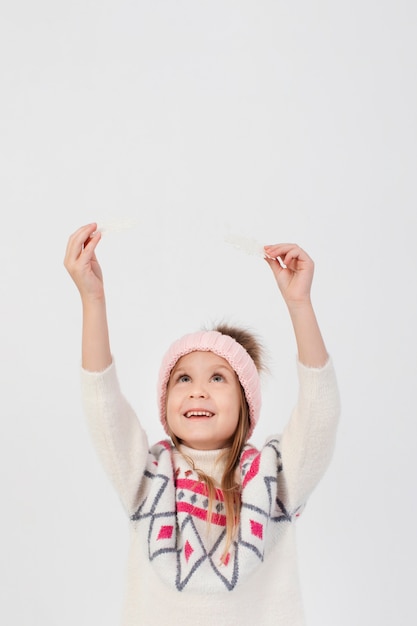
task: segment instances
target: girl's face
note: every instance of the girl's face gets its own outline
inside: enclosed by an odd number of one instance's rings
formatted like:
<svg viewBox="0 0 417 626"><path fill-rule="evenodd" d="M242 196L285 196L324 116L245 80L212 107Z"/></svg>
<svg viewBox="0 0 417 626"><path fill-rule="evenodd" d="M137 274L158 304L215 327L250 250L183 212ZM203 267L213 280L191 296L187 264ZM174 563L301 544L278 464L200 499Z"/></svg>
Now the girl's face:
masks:
<svg viewBox="0 0 417 626"><path fill-rule="evenodd" d="M238 424L241 405L241 394L240 385L236 373L226 360L212 352L194 351L180 358L172 370L167 389L167 424L176 437L185 445L192 448L203 450L221 449L230 445Z"/></svg>

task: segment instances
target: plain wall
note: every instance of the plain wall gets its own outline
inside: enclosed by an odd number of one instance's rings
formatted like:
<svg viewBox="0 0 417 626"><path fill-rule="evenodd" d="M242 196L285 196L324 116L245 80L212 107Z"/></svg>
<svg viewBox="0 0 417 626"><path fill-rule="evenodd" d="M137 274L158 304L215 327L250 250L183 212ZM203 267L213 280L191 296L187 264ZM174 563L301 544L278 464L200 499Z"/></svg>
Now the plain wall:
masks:
<svg viewBox="0 0 417 626"><path fill-rule="evenodd" d="M223 319L255 329L269 349L271 375L265 379L262 417L253 439L257 445L284 426L296 397L295 346L288 315L269 268L262 259L239 252L224 241L229 232L267 243L296 240L317 262L312 296L327 345L337 368L343 410L335 457L298 523L300 569L309 626L387 626L412 623L414 617L416 500L415 496L416 374L416 311L417 5L412 0L329 2L157 0L89 0L65 2L17 0L0 5L0 161L1 414L0 427L1 513L0 622L11 626L93 624L111 626L118 623L124 588L128 526L126 517L95 456L82 415L79 386L81 311L79 297L62 263L68 236L83 223L113 219L136 219L135 228L104 236L98 251L107 291L112 347L123 389L154 441L162 437L156 411L156 378L161 356L170 342L181 334Z"/></svg>

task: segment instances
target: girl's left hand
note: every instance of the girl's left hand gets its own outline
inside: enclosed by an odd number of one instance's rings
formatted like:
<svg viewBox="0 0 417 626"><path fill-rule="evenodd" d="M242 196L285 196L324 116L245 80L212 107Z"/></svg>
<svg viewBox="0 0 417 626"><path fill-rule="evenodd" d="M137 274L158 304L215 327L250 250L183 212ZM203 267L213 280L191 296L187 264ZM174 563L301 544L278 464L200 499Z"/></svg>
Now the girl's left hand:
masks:
<svg viewBox="0 0 417 626"><path fill-rule="evenodd" d="M294 304L299 304L310 302L310 295L311 287L314 271L314 262L302 248L295 244L276 244L263 247L266 255L265 259L273 271L276 281L287 305ZM278 259L279 256L286 268L282 267Z"/></svg>

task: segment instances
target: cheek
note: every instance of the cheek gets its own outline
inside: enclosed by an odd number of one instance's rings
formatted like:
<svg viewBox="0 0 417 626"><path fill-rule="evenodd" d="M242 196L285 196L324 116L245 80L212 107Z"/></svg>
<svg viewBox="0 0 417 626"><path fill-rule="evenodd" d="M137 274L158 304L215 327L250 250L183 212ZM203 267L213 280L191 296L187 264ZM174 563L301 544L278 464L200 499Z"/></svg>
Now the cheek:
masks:
<svg viewBox="0 0 417 626"><path fill-rule="evenodd" d="M174 392L168 392L166 400L166 413L168 425L173 416L177 415L180 405L180 400Z"/></svg>
<svg viewBox="0 0 417 626"><path fill-rule="evenodd" d="M167 398L166 405L166 417L168 424L170 423L172 414L172 399Z"/></svg>
<svg viewBox="0 0 417 626"><path fill-rule="evenodd" d="M175 420L173 417L172 403L167 400L166 407L166 417L168 434L171 436L173 435L171 434L175 434Z"/></svg>

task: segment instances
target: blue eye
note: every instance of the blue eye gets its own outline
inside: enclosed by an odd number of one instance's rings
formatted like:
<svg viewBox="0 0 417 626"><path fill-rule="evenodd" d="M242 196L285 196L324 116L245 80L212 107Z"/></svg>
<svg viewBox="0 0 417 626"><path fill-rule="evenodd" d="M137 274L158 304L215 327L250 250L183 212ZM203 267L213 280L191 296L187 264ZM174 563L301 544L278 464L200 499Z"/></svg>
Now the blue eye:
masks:
<svg viewBox="0 0 417 626"><path fill-rule="evenodd" d="M222 382L224 381L224 377L223 376L219 374L216 374L212 376L212 380L215 382Z"/></svg>
<svg viewBox="0 0 417 626"><path fill-rule="evenodd" d="M188 382L190 381L190 377L188 375L184 374L185 375L181 375L178 379L178 382Z"/></svg>

